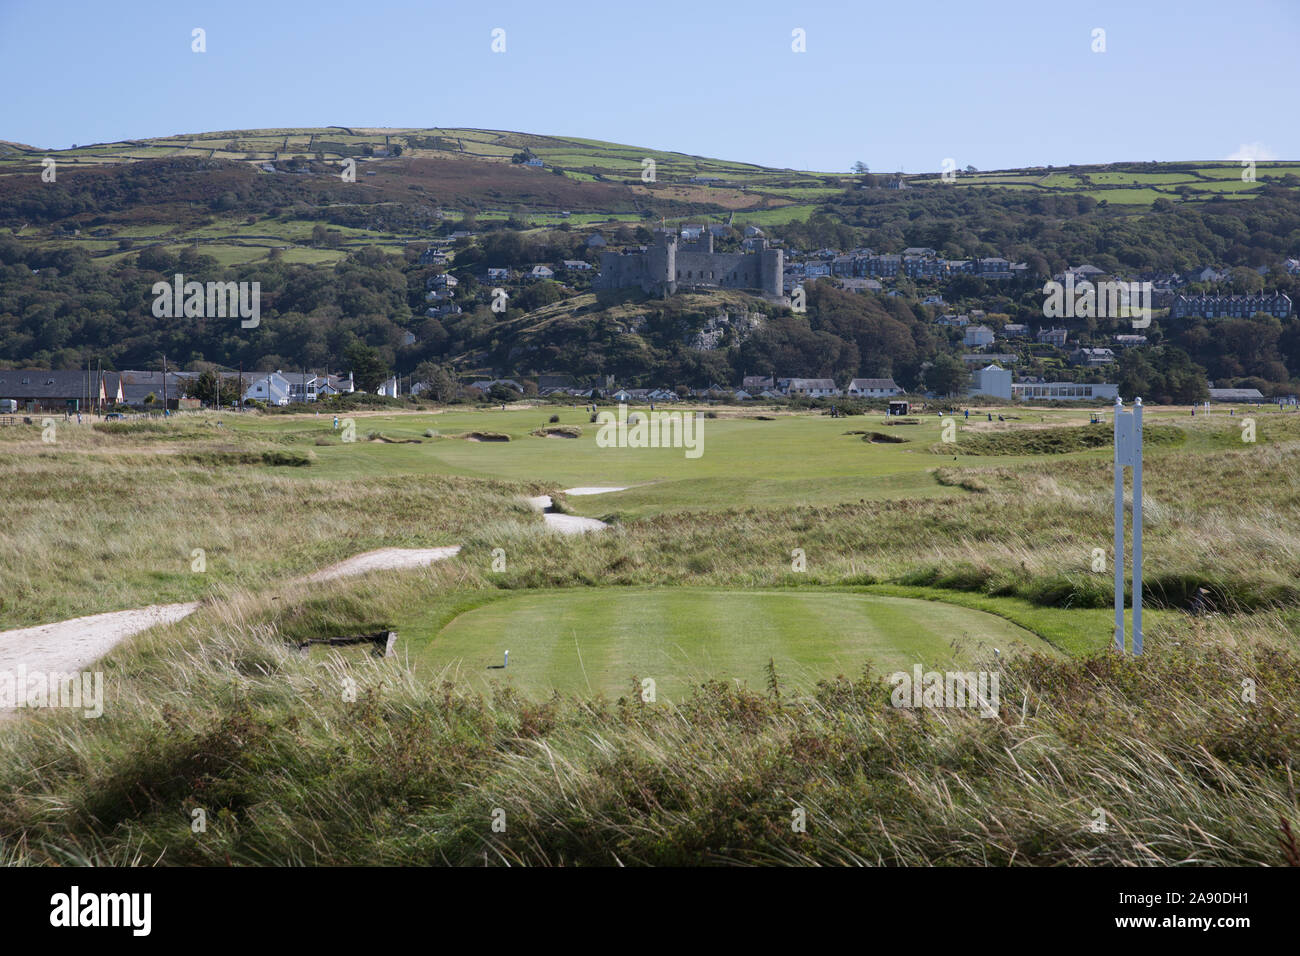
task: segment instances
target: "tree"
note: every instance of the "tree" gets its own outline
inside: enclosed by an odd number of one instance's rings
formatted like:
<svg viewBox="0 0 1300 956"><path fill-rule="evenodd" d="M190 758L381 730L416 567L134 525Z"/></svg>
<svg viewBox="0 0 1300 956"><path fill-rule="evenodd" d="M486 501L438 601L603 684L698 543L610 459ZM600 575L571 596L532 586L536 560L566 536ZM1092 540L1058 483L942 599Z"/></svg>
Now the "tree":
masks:
<svg viewBox="0 0 1300 956"><path fill-rule="evenodd" d="M218 400L223 407L239 401L240 397L238 379L220 375L220 385L218 386L218 372L210 367L202 371L197 378L182 382L181 387L187 397L196 398L209 405Z"/></svg>
<svg viewBox="0 0 1300 956"><path fill-rule="evenodd" d="M350 345L345 352L345 358L353 375L356 387L367 392L375 392L388 377L388 368L378 350L358 341Z"/></svg>
<svg viewBox="0 0 1300 956"><path fill-rule="evenodd" d="M863 161L859 160L854 163L852 167L852 172L856 175L864 175L870 173L869 166Z"/></svg>
<svg viewBox="0 0 1300 956"><path fill-rule="evenodd" d="M925 384L938 396L964 395L969 385L969 372L961 360L951 355L944 354L937 357L933 364L925 372Z"/></svg>
<svg viewBox="0 0 1300 956"><path fill-rule="evenodd" d="M423 393L439 403L444 404L449 402L459 394L460 388L459 383L451 372L443 366L430 362L422 362L415 368L413 377L416 382L424 383L429 387Z"/></svg>

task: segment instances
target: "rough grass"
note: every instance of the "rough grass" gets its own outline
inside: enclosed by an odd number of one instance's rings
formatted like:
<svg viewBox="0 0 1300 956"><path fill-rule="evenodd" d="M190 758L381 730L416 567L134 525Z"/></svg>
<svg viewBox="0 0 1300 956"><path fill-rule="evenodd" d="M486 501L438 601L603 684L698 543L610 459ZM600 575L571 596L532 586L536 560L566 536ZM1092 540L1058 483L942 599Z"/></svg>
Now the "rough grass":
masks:
<svg viewBox="0 0 1300 956"><path fill-rule="evenodd" d="M937 454L951 455L955 451L965 455L1050 455L1071 453L1112 446L1113 440L1113 425L1101 424L1049 428L963 433L958 442L949 444L941 443L931 446L931 451ZM1172 425L1146 425L1143 430L1144 445L1148 448L1181 444L1187 438L1181 429Z"/></svg>
<svg viewBox="0 0 1300 956"><path fill-rule="evenodd" d="M663 864L673 863L1123 865L1286 863L1282 821L1300 822L1293 772L1300 693L1300 442L1270 421L1284 440L1245 448L1193 428L1184 444L1153 448L1145 478L1148 604L1148 656L1128 661L1109 653L1110 463L1104 455L1048 456L1035 465L944 466L933 478L971 493L948 497L669 513L615 523L602 534L557 538L517 498L554 487L415 474L322 480L313 468L201 467L183 457L226 447L258 454L283 446L199 424L206 441L72 430L49 450L34 429L0 456L8 509L0 530L1 619L7 627L165 600L209 597L195 617L128 642L104 662L109 696L103 719L30 711L0 728L0 859L10 863ZM1000 716L894 709L878 673L855 672L804 691L777 668L768 689L703 682L676 708L642 702L630 673L624 696L525 698L507 686L479 695L457 673L432 673L409 642L396 659L376 660L362 650L299 656L290 641L397 626L405 641L514 588L686 584L731 587L861 588L948 601L1005 616L1074 656L983 661L1002 673ZM464 543L457 559L416 571L307 586L286 579L375 546ZM1194 617L1178 610L1204 588L1212 613ZM207 575L189 572L190 548L208 548ZM208 811L207 833L190 832L192 809ZM792 570L792 549L805 551L807 571ZM495 548L505 550L508 570L492 571ZM794 810L807 814L807 832L790 827ZM496 809L506 812L504 834L490 828ZM1100 808L1108 829L1092 832Z"/></svg>
<svg viewBox="0 0 1300 956"><path fill-rule="evenodd" d="M761 864L806 865L1276 865L1286 862L1282 824L1300 818L1290 764L1300 741L1300 660L1251 636L1279 622L1184 619L1173 641L1138 661L1107 653L1071 659L1032 657L1000 662L1001 704L993 720L972 711L896 709L879 674L845 675L798 696L783 690L780 671L769 672L766 690L708 682L677 708L645 703L633 674L619 698L527 700L504 686L487 695L469 692L449 675L428 680L398 660L339 653L303 659L277 634L241 623L248 608L235 601L181 632L110 668L111 706L99 721L52 713L11 725L0 738L0 856L10 863L602 865ZM191 832L194 809L206 811L207 831ZM797 810L807 818L805 833L791 826ZM446 586L454 572L442 568L432 576ZM1092 832L1100 808L1107 829Z"/></svg>
<svg viewBox="0 0 1300 956"><path fill-rule="evenodd" d="M87 430L49 449L36 440L16 454L0 455L0 480L7 491L4 517L0 527L0 630L101 612L205 597L225 587L260 589L364 551L387 546L426 547L456 543L494 519L513 515L517 521L541 524L518 500L531 486L439 476L378 477L352 482L308 478L312 453L265 442L228 444L235 436L215 430L210 440L169 444L100 435ZM194 549L205 552L205 572L191 571Z"/></svg>

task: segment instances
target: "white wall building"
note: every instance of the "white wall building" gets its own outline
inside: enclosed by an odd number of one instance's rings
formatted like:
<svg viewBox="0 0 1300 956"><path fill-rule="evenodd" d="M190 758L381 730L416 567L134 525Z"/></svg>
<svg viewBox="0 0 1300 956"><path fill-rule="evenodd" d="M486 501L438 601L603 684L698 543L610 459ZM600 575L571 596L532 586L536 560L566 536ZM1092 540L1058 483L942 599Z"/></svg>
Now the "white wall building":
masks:
<svg viewBox="0 0 1300 956"><path fill-rule="evenodd" d="M1012 393L1015 398L1025 400L1039 399L1044 400L1077 400L1100 399L1112 400L1118 396L1118 385L1108 383L1086 384L1055 382L1057 383L1012 383Z"/></svg>
<svg viewBox="0 0 1300 956"><path fill-rule="evenodd" d="M1009 369L1004 369L994 363L972 373L969 394L973 396L980 395L1010 400L1013 395L1012 374Z"/></svg>

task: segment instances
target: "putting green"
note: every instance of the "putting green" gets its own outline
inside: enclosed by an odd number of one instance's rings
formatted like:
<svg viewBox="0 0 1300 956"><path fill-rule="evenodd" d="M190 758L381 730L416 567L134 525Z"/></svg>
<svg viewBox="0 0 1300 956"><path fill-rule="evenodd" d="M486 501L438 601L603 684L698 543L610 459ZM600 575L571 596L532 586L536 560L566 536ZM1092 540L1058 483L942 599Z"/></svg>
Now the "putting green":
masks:
<svg viewBox="0 0 1300 956"><path fill-rule="evenodd" d="M1034 634L994 615L951 604L854 592L819 592L811 590L746 591L694 588L635 589L603 588L520 593L456 616L419 651L423 663L439 668L451 666L470 679L503 679L531 694L602 692L613 697L629 693L633 678L654 678L659 699L682 699L692 686L708 678L743 681L755 689L765 686L765 666L773 658L784 685L809 688L816 680L842 674L856 677L869 660L877 673L911 669L916 664L941 669L950 664L991 663L995 646L1003 653L1055 652ZM510 652L509 670L499 668L506 650Z"/></svg>

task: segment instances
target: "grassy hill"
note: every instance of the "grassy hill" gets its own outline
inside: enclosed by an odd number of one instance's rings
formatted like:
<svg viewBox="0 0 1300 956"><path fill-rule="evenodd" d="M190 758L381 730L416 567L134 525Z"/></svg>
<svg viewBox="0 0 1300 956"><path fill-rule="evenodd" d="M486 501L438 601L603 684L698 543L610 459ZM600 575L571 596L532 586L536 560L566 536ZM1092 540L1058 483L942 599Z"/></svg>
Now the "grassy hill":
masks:
<svg viewBox="0 0 1300 956"><path fill-rule="evenodd" d="M123 257L119 243L199 243L224 266L251 261L278 247L297 263L333 263L350 247L374 244L395 252L407 241L426 236L443 221L471 214L484 224L510 218L536 227L695 219L775 226L807 220L829 200L868 183L878 187L891 178L797 171L584 138L458 128L392 129L333 127L218 131L83 145L60 151L0 141L0 222L21 238L51 246L81 248L109 266ZM1179 204L1250 197L1269 184L1300 186L1300 164L1259 163L1253 181L1243 181L1241 164L1225 162L1135 163L959 173L953 185L960 189L1084 197L1138 213L1162 197ZM308 241L313 224L336 220L339 206L364 210L336 250L317 249ZM39 174L45 157L54 160L67 201L51 205ZM293 220L276 222L248 215L270 203L296 210ZM906 176L909 187L927 192L948 187L937 174ZM357 182L344 184L337 175L348 158L357 162ZM512 160L526 151L545 166L525 167ZM654 163L654 182L642 181L647 159Z"/></svg>

